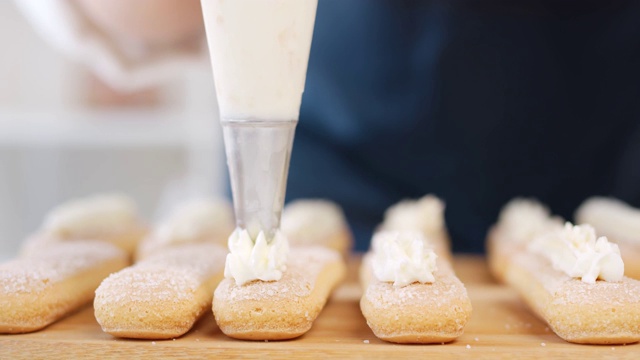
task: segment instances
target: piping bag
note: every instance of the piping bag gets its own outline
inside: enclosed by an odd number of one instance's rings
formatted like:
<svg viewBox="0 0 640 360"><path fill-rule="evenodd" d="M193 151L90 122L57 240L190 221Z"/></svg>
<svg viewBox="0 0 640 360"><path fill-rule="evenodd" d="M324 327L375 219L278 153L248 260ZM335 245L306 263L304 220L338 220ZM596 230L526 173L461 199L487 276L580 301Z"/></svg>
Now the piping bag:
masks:
<svg viewBox="0 0 640 360"><path fill-rule="evenodd" d="M254 241L260 232L264 233L269 243L278 231L285 197L290 158L305 81L318 0L201 0L223 133L233 199L237 230L246 230Z"/></svg>

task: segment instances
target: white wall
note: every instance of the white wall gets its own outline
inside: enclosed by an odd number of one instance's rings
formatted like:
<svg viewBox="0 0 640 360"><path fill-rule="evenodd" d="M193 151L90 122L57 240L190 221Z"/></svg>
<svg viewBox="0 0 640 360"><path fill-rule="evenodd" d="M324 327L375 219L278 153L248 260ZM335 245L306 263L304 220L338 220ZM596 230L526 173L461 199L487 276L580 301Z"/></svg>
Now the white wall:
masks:
<svg viewBox="0 0 640 360"><path fill-rule="evenodd" d="M74 65L58 54L38 37L16 8L13 1L0 1L0 108L9 106L13 108L48 110L54 110L64 108L74 104L73 85L77 80L73 70Z"/></svg>
<svg viewBox="0 0 640 360"><path fill-rule="evenodd" d="M81 81L84 70L57 53L37 36L10 1L0 1L0 260L15 256L22 238L37 228L47 210L66 199L95 192L117 190L127 192L137 200L145 216L151 220L185 197L202 194L222 195L225 173L212 77L208 69L189 69L183 80L167 85L164 92L169 105L154 109L123 111L89 109L81 103L83 88Z"/></svg>

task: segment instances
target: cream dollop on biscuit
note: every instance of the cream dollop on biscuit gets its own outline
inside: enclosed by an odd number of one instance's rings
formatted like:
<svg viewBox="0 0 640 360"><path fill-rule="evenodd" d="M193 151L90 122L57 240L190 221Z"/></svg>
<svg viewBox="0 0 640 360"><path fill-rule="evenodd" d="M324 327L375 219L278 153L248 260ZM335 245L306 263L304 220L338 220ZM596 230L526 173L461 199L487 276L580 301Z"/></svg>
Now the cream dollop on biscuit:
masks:
<svg viewBox="0 0 640 360"><path fill-rule="evenodd" d="M177 244L198 242L203 239L226 239L232 231L234 226L233 211L229 203L222 200L207 200L197 200L186 203L176 209L166 222L160 224L155 232L156 241L160 244Z"/></svg>
<svg viewBox="0 0 640 360"><path fill-rule="evenodd" d="M70 201L55 208L46 216L43 227L45 233L58 237L72 237L76 238L96 236L106 234L111 234L126 231L138 223L137 209L134 202L127 196L119 194L102 194Z"/></svg>
<svg viewBox="0 0 640 360"><path fill-rule="evenodd" d="M262 230L254 241L251 237L246 229L236 229L229 238L228 245L230 252L227 256L224 273L225 278L233 278L238 286L255 280L270 281L276 281L281 279L284 271L286 270L286 264L289 251L288 241L284 235L278 231L269 242Z"/></svg>
<svg viewBox="0 0 640 360"><path fill-rule="evenodd" d="M321 242L341 231L347 227L344 214L338 205L332 202L325 200L298 200L292 202L286 206L282 214L281 227L282 232L286 235L289 240L298 244L316 244Z"/></svg>
<svg viewBox="0 0 640 360"><path fill-rule="evenodd" d="M619 249L617 245L609 242L606 237L597 237L594 229L588 225L574 225L567 222L563 229L536 238L529 246L529 250L545 257L550 260L555 269L562 271L570 277L579 278L584 282L593 284L598 279L614 282L622 281L624 273L624 264L621 258Z"/></svg>
<svg viewBox="0 0 640 360"><path fill-rule="evenodd" d="M549 209L537 201L523 198L516 198L504 206L499 215L499 226L507 233L509 238L513 241L521 243L528 242L540 235L561 228L562 224L560 218L552 217Z"/></svg>
<svg viewBox="0 0 640 360"><path fill-rule="evenodd" d="M429 236L440 234L444 227L444 213L445 205L440 199L432 195L427 195L417 200L407 200L399 202L388 209L385 213L382 229L390 231L419 231Z"/></svg>
<svg viewBox="0 0 640 360"><path fill-rule="evenodd" d="M386 231L375 234L372 240L373 252L372 265L374 274L377 279L383 282L392 282L395 287L402 287L416 282L423 283L433 283L435 280L433 273L437 270L436 263L437 256L432 249L427 246L428 243L422 234L418 232L396 232Z"/></svg>

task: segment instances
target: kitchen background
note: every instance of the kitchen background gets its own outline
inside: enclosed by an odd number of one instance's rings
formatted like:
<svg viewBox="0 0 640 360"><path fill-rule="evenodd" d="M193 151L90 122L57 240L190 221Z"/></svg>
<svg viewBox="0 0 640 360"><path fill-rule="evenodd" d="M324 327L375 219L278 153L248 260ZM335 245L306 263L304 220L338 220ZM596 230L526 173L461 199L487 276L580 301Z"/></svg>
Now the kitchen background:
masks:
<svg viewBox="0 0 640 360"><path fill-rule="evenodd" d="M139 204L143 215L151 221L165 213L173 204L188 197L204 195L217 196L224 194L225 174L223 155L212 76L208 66L190 67L183 76L159 87L130 94L122 94L111 89L96 78L83 66L71 61L44 41L27 21L13 2L1 1L0 6L0 261L14 256L24 237L37 229L47 211L57 204L70 198L106 191L122 191L132 196Z"/></svg>

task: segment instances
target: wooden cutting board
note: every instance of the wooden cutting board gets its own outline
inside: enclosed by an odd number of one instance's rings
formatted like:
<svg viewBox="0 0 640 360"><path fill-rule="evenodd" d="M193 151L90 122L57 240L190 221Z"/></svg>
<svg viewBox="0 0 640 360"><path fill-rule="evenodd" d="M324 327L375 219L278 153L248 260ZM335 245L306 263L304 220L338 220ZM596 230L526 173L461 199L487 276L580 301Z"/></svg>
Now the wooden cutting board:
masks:
<svg viewBox="0 0 640 360"><path fill-rule="evenodd" d="M360 260L356 257L350 261L350 276L323 311L309 333L295 340L274 342L253 342L234 340L226 337L217 327L211 313L207 314L189 333L179 339L162 341L122 340L103 333L93 317L93 308L87 307L40 332L18 335L0 335L0 359L73 359L78 358L167 359L220 358L388 358L419 358L423 359L446 358L473 358L544 359L551 358L584 359L621 358L640 359L640 345L614 346L594 346L570 344L560 339L549 330L546 325L531 314L513 291L492 281L482 256L455 256L454 264L458 275L466 285L473 304L473 315L465 330L465 334L453 343L442 345L396 345L378 340L368 327L360 312L358 303L361 292L357 284L357 267Z"/></svg>

